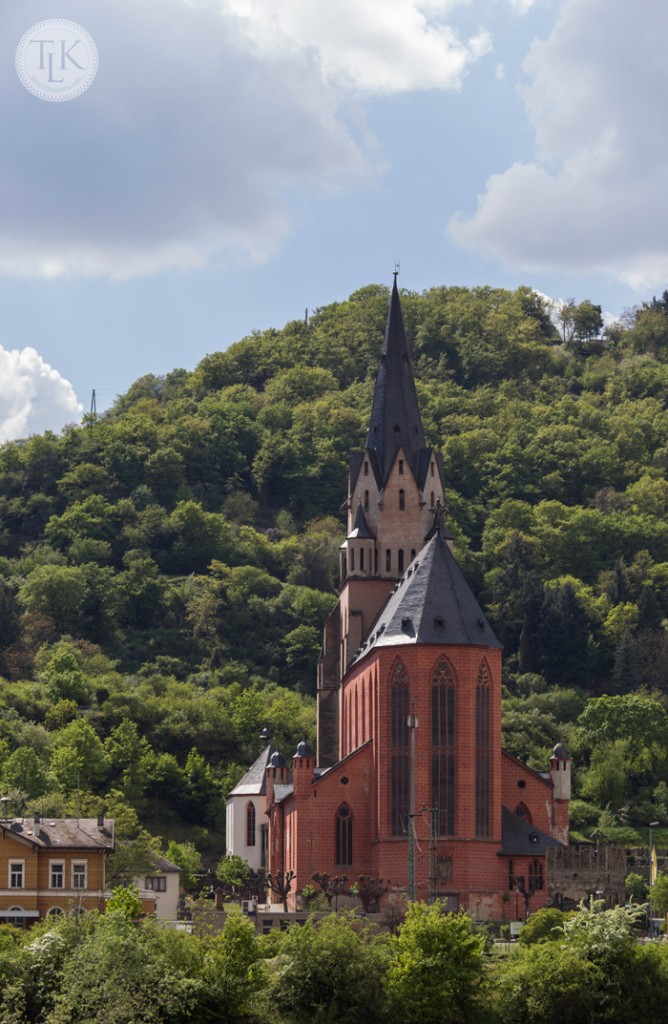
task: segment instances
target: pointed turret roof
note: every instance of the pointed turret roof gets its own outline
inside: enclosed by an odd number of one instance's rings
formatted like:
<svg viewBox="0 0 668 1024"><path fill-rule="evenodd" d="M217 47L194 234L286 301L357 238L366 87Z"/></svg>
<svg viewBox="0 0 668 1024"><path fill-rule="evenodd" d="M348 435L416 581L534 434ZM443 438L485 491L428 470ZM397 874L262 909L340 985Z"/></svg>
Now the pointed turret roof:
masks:
<svg viewBox="0 0 668 1024"><path fill-rule="evenodd" d="M366 448L375 452L381 477L381 487L385 484L399 448L402 448L416 478L418 473L418 453L425 448L424 434L420 415L395 274L381 358L376 380L370 423L367 435Z"/></svg>
<svg viewBox="0 0 668 1024"><path fill-rule="evenodd" d="M246 795L264 795L266 792L266 770L271 756L275 749L270 743L264 749L257 759L227 797Z"/></svg>
<svg viewBox="0 0 668 1024"><path fill-rule="evenodd" d="M354 660L358 660L376 648L413 644L442 644L502 648L447 545L442 529L436 529L393 591L373 626L369 635Z"/></svg>
<svg viewBox="0 0 668 1024"><path fill-rule="evenodd" d="M348 535L348 539L375 539L375 536L368 526L361 502L359 502L357 510L354 525L352 530Z"/></svg>

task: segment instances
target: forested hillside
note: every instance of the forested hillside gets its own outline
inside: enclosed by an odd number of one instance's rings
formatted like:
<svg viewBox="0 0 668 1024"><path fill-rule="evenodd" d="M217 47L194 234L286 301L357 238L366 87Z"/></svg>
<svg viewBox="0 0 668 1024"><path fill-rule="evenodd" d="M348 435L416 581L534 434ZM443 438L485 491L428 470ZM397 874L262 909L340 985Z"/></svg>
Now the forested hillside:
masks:
<svg viewBox="0 0 668 1024"><path fill-rule="evenodd" d="M213 860L224 851L224 794L259 751L263 725L288 755L300 737L313 735L315 666L323 620L335 602L337 550L342 538L348 452L362 447L389 297L386 288L371 285L301 321L243 339L225 352L208 355L195 370L141 378L105 414L63 431L0 446L0 757L2 785L18 812L34 807L50 814L111 811L133 836L142 825L166 838L191 839ZM563 739L573 750L579 799L574 806L575 827L635 825L668 820L668 518L668 294L646 303L603 331L599 308L587 302L554 312L532 291L452 287L401 296L428 444L443 450L451 521L460 560L506 648L505 743L514 753L543 769L552 746Z"/></svg>

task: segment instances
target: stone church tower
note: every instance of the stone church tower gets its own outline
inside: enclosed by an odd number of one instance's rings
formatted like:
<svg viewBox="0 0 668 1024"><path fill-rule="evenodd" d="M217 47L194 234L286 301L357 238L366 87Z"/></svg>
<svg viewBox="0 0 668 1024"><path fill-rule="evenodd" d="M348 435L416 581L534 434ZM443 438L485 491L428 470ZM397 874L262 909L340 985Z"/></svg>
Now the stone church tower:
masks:
<svg viewBox="0 0 668 1024"><path fill-rule="evenodd" d="M442 898L452 909L465 908L477 918L502 918L508 892L522 893L531 911L546 903L546 848L567 843L571 761L561 745L543 774L531 770L501 749L501 647L455 560L444 520L444 470L439 453L426 446L395 278L365 448L351 457L347 505L347 535L340 551L340 600L327 620L318 672L318 754L300 742L289 769L281 753L280 779L275 766L266 767L267 858L269 871L295 872L291 903L316 872L355 879L366 875L402 890L409 884L417 899Z"/></svg>
<svg viewBox="0 0 668 1024"><path fill-rule="evenodd" d="M339 760L339 726L341 681L392 589L424 543L434 521L435 502L443 503L444 477L441 453L426 447L395 275L389 311L364 452L351 453L347 505L347 537L340 554L340 599L325 625L322 656L318 669L318 764L325 768Z"/></svg>

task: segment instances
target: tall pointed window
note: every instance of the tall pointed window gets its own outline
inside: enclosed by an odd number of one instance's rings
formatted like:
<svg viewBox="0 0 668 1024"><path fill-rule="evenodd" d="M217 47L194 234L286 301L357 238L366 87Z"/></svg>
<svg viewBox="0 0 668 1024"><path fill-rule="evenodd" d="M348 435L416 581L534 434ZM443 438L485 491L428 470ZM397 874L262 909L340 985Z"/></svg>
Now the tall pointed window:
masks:
<svg viewBox="0 0 668 1024"><path fill-rule="evenodd" d="M337 813L335 828L335 862L337 866L349 866L353 864L353 825L351 813L349 808L346 804L342 804Z"/></svg>
<svg viewBox="0 0 668 1024"><path fill-rule="evenodd" d="M452 670L443 656L437 664L432 680L432 806L436 808L438 835L454 835L455 831L455 683Z"/></svg>
<svg viewBox="0 0 668 1024"><path fill-rule="evenodd" d="M408 679L405 666L399 658L393 668L390 687L391 695L391 741L392 757L391 766L392 782L391 805L391 829L393 835L402 835L406 833L408 826L409 794L409 733L407 720L409 711L409 694Z"/></svg>
<svg viewBox="0 0 668 1024"><path fill-rule="evenodd" d="M252 801L247 804L246 811L246 847L254 847L256 842L256 811L254 803Z"/></svg>
<svg viewBox="0 0 668 1024"><path fill-rule="evenodd" d="M386 549L386 563L385 567L387 573L391 572L391 549Z"/></svg>
<svg viewBox="0 0 668 1024"><path fill-rule="evenodd" d="M399 574L403 574L404 568L404 553L403 549L398 549L398 570Z"/></svg>
<svg viewBox="0 0 668 1024"><path fill-rule="evenodd" d="M405 492L402 488L399 491L399 509L404 511L405 507Z"/></svg>
<svg viewBox="0 0 668 1024"><path fill-rule="evenodd" d="M476 836L486 836L490 834L490 797L491 775L491 690L488 666L483 661L479 667L476 690Z"/></svg>

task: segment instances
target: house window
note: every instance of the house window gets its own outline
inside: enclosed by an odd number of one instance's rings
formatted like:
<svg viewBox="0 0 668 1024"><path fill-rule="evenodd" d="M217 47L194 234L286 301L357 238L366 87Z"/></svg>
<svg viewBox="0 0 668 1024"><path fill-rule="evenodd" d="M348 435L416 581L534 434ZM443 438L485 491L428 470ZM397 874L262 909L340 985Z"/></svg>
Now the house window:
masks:
<svg viewBox="0 0 668 1024"><path fill-rule="evenodd" d="M446 659L442 657L437 665L432 678L432 806L436 808L437 816L437 827L439 835L453 835L455 831L455 680L451 669Z"/></svg>
<svg viewBox="0 0 668 1024"><path fill-rule="evenodd" d="M391 746L392 750L391 767L391 830L393 835L404 835L408 827L409 771L409 734L407 721L409 712L409 691L407 673L403 663L399 658L394 665L391 680Z"/></svg>
<svg viewBox="0 0 668 1024"><path fill-rule="evenodd" d="M64 888L64 880L65 868L63 862L55 862L51 861L49 867L50 882L49 883L50 888L59 889Z"/></svg>
<svg viewBox="0 0 668 1024"><path fill-rule="evenodd" d="M72 865L72 889L85 889L87 884L87 861L75 861Z"/></svg>
<svg viewBox="0 0 668 1024"><path fill-rule="evenodd" d="M350 551L350 568L351 572L355 572L355 552L353 548L351 548Z"/></svg>
<svg viewBox="0 0 668 1024"><path fill-rule="evenodd" d="M385 569L387 573L391 572L391 550L387 548L386 553L386 562Z"/></svg>
<svg viewBox="0 0 668 1024"><path fill-rule="evenodd" d="M402 488L399 491L399 509L404 511L405 507L405 492Z"/></svg>
<svg viewBox="0 0 668 1024"><path fill-rule="evenodd" d="M336 819L336 828L335 861L337 866L350 866L353 862L353 829L351 813L349 807L344 804L339 809Z"/></svg>
<svg viewBox="0 0 668 1024"><path fill-rule="evenodd" d="M246 810L246 847L254 847L256 842L256 811L254 803L252 801L248 803Z"/></svg>
<svg viewBox="0 0 668 1024"><path fill-rule="evenodd" d="M9 864L9 888L24 888L24 861L11 861Z"/></svg>
<svg viewBox="0 0 668 1024"><path fill-rule="evenodd" d="M490 796L491 774L491 729L490 716L491 712L490 681L487 665L483 662L479 668L476 691L476 836L486 836L490 835Z"/></svg>
<svg viewBox="0 0 668 1024"><path fill-rule="evenodd" d="M23 908L17 906L9 907L9 914L7 918L7 923L17 928L25 928L25 920Z"/></svg>
<svg viewBox="0 0 668 1024"><path fill-rule="evenodd" d="M167 887L166 884L167 881L166 876L150 876L145 879L146 884L145 886L147 890L157 892L165 892Z"/></svg>
<svg viewBox="0 0 668 1024"><path fill-rule="evenodd" d="M50 908L47 912L46 917L49 918L64 918L64 912L62 908L55 906Z"/></svg>
<svg viewBox="0 0 668 1024"><path fill-rule="evenodd" d="M398 570L399 574L402 574L404 570L404 553L403 549L399 549L398 554Z"/></svg>

